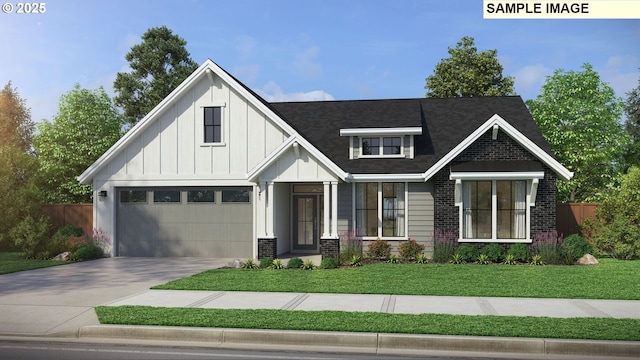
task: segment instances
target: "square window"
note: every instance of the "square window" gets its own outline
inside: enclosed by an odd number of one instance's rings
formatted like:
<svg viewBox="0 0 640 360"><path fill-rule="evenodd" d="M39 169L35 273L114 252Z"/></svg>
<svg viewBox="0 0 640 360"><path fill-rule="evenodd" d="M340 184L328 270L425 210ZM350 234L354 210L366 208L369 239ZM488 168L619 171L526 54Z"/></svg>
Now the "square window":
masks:
<svg viewBox="0 0 640 360"><path fill-rule="evenodd" d="M365 155L379 155L380 153L380 139L378 138L363 138L362 141L362 154Z"/></svg>
<svg viewBox="0 0 640 360"><path fill-rule="evenodd" d="M397 155L401 154L401 138L399 137L387 137L383 138L383 154L386 155Z"/></svg>

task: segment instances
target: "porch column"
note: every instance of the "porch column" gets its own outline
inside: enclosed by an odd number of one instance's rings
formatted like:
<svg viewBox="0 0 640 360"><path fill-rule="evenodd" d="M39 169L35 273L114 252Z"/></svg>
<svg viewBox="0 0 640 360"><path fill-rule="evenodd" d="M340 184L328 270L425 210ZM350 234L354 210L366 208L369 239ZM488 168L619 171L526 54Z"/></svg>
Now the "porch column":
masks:
<svg viewBox="0 0 640 360"><path fill-rule="evenodd" d="M323 229L322 238L326 238L330 237L330 182L323 182L323 215L322 213L323 219L323 225L324 223Z"/></svg>
<svg viewBox="0 0 640 360"><path fill-rule="evenodd" d="M266 184L267 188L266 195L266 238L274 238L274 196L274 185L272 181Z"/></svg>
<svg viewBox="0 0 640 360"><path fill-rule="evenodd" d="M338 231L337 218L337 211L338 193L337 184L339 183L335 182L331 182L331 194L332 198L331 203L331 237L335 238L339 237Z"/></svg>

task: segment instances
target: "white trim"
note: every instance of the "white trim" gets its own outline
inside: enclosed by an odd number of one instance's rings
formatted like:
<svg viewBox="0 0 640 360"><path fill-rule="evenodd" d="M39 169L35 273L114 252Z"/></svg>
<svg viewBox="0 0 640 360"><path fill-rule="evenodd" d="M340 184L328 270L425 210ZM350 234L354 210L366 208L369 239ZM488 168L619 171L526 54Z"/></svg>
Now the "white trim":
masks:
<svg viewBox="0 0 640 360"><path fill-rule="evenodd" d="M227 111L226 106L226 102L222 101L216 102L208 102L198 103L199 110L196 114L197 135L200 141L199 146L202 147L222 147L226 146L225 132L228 120L226 122L226 115ZM204 131L204 108L214 108L219 107L221 111L220 112L221 121L220 130L220 142L205 142L204 139L205 136ZM209 71L206 72L209 74Z"/></svg>
<svg viewBox="0 0 640 360"><path fill-rule="evenodd" d="M425 180L421 174L405 174L400 173L396 174L350 174L347 179L347 180L355 182L400 182L404 181L409 182L416 182Z"/></svg>
<svg viewBox="0 0 640 360"><path fill-rule="evenodd" d="M410 145L409 146L410 152L409 157L410 159L414 159L415 155L414 136L412 134L410 137L409 135L409 141Z"/></svg>
<svg viewBox="0 0 640 360"><path fill-rule="evenodd" d="M331 225L330 236L335 239L339 238L338 231L338 217L337 219L338 207L337 205L338 201L338 189L337 191L338 184L337 180L330 183L331 187Z"/></svg>
<svg viewBox="0 0 640 360"><path fill-rule="evenodd" d="M325 181L323 184L323 229L322 238L326 238L330 237L331 233L329 218L330 220L330 182Z"/></svg>
<svg viewBox="0 0 640 360"><path fill-rule="evenodd" d="M349 158L350 160L354 159L354 143L352 135L350 138L349 136Z"/></svg>
<svg viewBox="0 0 640 360"><path fill-rule="evenodd" d="M452 180L519 180L544 179L544 171L535 171L533 172L451 172L449 179Z"/></svg>
<svg viewBox="0 0 640 360"><path fill-rule="evenodd" d="M374 136L397 135L422 135L422 127L398 127L396 128L354 128L340 129L340 136L368 136L366 135Z"/></svg>
<svg viewBox="0 0 640 360"><path fill-rule="evenodd" d="M358 154L358 158L406 158L404 150L405 145L404 136L376 136L364 137L368 139L371 138L379 138L378 154L372 155L363 155L363 137L363 136L358 137L358 145L359 149ZM400 146L401 154L384 154L384 138L399 138L401 142Z"/></svg>
<svg viewBox="0 0 640 360"><path fill-rule="evenodd" d="M481 136L496 125L497 125L511 137L540 160L556 172L561 179L568 180L573 176L573 172L570 171L558 162L551 156L530 140L497 114L495 114L482 125L438 161L422 175L425 181L432 177L445 166L453 160L469 146L477 140Z"/></svg>

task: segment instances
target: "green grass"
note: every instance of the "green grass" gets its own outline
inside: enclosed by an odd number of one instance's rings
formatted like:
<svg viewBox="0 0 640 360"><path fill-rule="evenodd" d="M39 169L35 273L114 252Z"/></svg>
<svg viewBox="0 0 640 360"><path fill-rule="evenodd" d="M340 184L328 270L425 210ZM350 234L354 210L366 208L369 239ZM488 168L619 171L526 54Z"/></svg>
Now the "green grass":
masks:
<svg viewBox="0 0 640 360"><path fill-rule="evenodd" d="M138 306L103 307L96 307L96 312L101 323L108 324L234 328L361 332L454 335L544 338L640 341L640 320L632 319L588 318L566 318L456 315L428 314L414 315L365 312L260 310L183 308L161 308Z"/></svg>
<svg viewBox="0 0 640 360"><path fill-rule="evenodd" d="M70 263L71 262L60 261L44 260L26 259L22 257L21 253L15 252L0 252L0 274L4 274L47 267L62 265Z"/></svg>
<svg viewBox="0 0 640 360"><path fill-rule="evenodd" d="M446 264L373 264L360 267L310 271L292 270L259 270L215 269L154 287L154 289L187 290L292 292L418 295L508 297L617 299L640 300L640 261L627 261L601 258L599 266L462 265Z"/></svg>

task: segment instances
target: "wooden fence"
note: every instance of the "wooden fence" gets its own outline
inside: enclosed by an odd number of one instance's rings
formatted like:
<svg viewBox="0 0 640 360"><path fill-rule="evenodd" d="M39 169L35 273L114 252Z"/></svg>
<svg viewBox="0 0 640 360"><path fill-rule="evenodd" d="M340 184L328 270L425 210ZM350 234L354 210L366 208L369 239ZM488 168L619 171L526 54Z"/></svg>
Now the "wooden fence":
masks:
<svg viewBox="0 0 640 360"><path fill-rule="evenodd" d="M55 230L66 225L71 224L82 228L86 234L93 234L93 204L47 204L43 206L43 211L45 215L49 216L54 224Z"/></svg>
<svg viewBox="0 0 640 360"><path fill-rule="evenodd" d="M580 227L583 223L583 219L588 218L595 218L595 215L598 204L592 203L566 203L564 204L557 204L556 209L556 227L558 232L566 237L571 234L577 233L580 234Z"/></svg>

